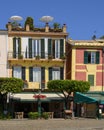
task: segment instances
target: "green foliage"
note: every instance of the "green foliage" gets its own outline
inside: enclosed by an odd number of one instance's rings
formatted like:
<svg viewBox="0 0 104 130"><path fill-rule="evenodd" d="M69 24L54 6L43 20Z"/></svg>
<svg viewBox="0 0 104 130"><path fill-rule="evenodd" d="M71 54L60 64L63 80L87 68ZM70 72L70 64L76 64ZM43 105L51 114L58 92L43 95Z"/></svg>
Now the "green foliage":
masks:
<svg viewBox="0 0 104 130"><path fill-rule="evenodd" d="M100 39L104 39L104 35L100 37Z"/></svg>
<svg viewBox="0 0 104 130"><path fill-rule="evenodd" d="M23 81L21 79L15 78L0 78L0 91L1 93L5 93L12 92L12 93L21 92L22 90L23 85Z"/></svg>
<svg viewBox="0 0 104 130"><path fill-rule="evenodd" d="M56 22L53 24L54 28L55 29L59 29L60 25L60 24Z"/></svg>
<svg viewBox="0 0 104 130"><path fill-rule="evenodd" d="M0 113L0 119L4 120L8 119L12 119L12 115L11 117L10 113L7 113L6 115L2 113Z"/></svg>
<svg viewBox="0 0 104 130"><path fill-rule="evenodd" d="M53 80L49 81L47 85L48 89L52 90L53 91L57 91L63 93L65 101L65 109L67 109L67 106L68 100L70 97L71 92L87 92L88 91L90 87L90 83L86 81L82 81L72 80Z"/></svg>
<svg viewBox="0 0 104 130"><path fill-rule="evenodd" d="M29 119L38 119L39 117L39 113L37 112L29 112L28 115ZM41 116L41 118L48 119L49 117L48 113L47 112L43 112Z"/></svg>
<svg viewBox="0 0 104 130"><path fill-rule="evenodd" d="M68 93L75 92L87 92L89 90L90 86L89 82L85 81L70 80L52 80L50 81L49 81L47 85L48 89L56 91L64 92L64 91Z"/></svg>
<svg viewBox="0 0 104 130"><path fill-rule="evenodd" d="M26 21L25 22L25 27L26 29L26 24L29 24L30 30L33 30L34 28L34 21L32 17L27 17Z"/></svg>
<svg viewBox="0 0 104 130"><path fill-rule="evenodd" d="M43 112L42 115L42 116L44 119L48 119L49 117L48 113L47 112Z"/></svg>
<svg viewBox="0 0 104 130"><path fill-rule="evenodd" d="M37 112L29 112L28 115L29 119L38 119L39 117L39 113Z"/></svg>

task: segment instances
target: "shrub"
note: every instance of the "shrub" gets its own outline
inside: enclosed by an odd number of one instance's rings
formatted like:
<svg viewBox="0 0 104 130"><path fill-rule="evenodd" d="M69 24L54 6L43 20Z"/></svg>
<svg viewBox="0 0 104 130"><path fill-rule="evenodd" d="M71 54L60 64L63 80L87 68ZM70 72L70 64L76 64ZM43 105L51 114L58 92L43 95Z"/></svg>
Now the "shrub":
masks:
<svg viewBox="0 0 104 130"><path fill-rule="evenodd" d="M42 112L42 116L44 119L48 119L49 118L48 113L44 112L43 114Z"/></svg>
<svg viewBox="0 0 104 130"><path fill-rule="evenodd" d="M39 117L39 113L37 112L29 112L28 115L29 118L32 119L38 119Z"/></svg>

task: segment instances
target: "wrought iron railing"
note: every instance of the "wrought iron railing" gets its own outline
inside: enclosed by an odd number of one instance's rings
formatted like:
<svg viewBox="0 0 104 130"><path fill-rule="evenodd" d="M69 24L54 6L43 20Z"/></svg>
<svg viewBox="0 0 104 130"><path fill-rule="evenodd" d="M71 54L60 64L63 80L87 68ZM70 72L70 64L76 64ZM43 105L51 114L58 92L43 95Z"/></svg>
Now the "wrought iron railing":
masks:
<svg viewBox="0 0 104 130"><path fill-rule="evenodd" d="M16 53L12 52L8 52L8 59L25 59L23 58L28 59L65 59L65 55L64 54L60 54L59 52L51 54L46 53L42 52L35 52L37 53L33 52L35 53L31 52L24 52L18 53L14 52Z"/></svg>

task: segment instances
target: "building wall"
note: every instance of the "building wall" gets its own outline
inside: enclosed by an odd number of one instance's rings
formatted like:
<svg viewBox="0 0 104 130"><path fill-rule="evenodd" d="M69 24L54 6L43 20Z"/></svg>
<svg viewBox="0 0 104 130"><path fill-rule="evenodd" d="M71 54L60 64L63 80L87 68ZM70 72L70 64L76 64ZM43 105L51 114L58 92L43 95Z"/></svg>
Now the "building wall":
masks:
<svg viewBox="0 0 104 130"><path fill-rule="evenodd" d="M12 72L13 74L12 67L15 66L19 66L23 67L22 66L26 67L26 80L28 83L28 89L39 89L39 84L40 86L39 82L29 82L29 67L45 67L45 88L47 88L47 82L49 81L48 77L49 79L49 75L48 68L51 67L63 67L64 69L64 80L65 78L65 71L66 73L65 69L66 65L65 67L65 62L63 60L57 59L58 60L54 59L52 60L40 59L42 60L29 59L29 57L26 61L26 58L20 59L16 58L14 59L9 59L9 76L12 77ZM21 39L21 52L24 52L26 51L26 47L28 46L28 38L30 37L26 36L22 36ZM8 40L9 41L8 44L8 53L11 53L12 55L13 51L13 36L10 36ZM53 39L64 39L64 51L65 53L65 39L62 37L64 36L56 37L57 36L53 37L52 38ZM31 38L36 39L40 39L43 37L38 37L40 36L36 37L35 36ZM45 43L48 42L47 37L45 39ZM26 57L25 56L24 54L26 53L23 53L24 56L22 57ZM51 35L50 37L51 39Z"/></svg>
<svg viewBox="0 0 104 130"><path fill-rule="evenodd" d="M76 47L76 44L72 49L72 60L71 69L72 67L71 72L71 79L74 80L81 80L88 81L88 75L94 75L94 86L92 86L90 87L90 91L102 91L103 88L104 90L104 59L103 59L104 57L102 53L102 49L103 47L104 46L100 45L102 47L92 47L92 43L91 42L91 47L87 45L89 43L86 43L86 47L85 44L84 47L79 46L77 46L81 44L82 46L84 43L82 42L80 43L78 43ZM99 51L99 64L85 64L84 61L84 51ZM98 43L99 45L99 42ZM97 46L97 43L96 44Z"/></svg>
<svg viewBox="0 0 104 130"><path fill-rule="evenodd" d="M8 40L7 37L8 39L7 33L4 33L4 35L1 31L0 33L0 77L8 77L7 64L7 50Z"/></svg>

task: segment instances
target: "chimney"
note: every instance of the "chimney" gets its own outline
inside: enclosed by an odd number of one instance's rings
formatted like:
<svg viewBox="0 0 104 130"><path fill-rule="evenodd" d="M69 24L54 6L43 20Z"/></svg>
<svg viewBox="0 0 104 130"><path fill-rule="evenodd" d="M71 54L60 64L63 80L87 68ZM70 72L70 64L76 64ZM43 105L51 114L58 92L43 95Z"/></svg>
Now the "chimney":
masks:
<svg viewBox="0 0 104 130"><path fill-rule="evenodd" d="M7 26L8 30L8 31L12 31L12 26L11 22L8 22Z"/></svg>
<svg viewBox="0 0 104 130"><path fill-rule="evenodd" d="M49 27L48 23L46 23L45 30L45 32L49 32Z"/></svg>
<svg viewBox="0 0 104 130"><path fill-rule="evenodd" d="M66 23L65 25L64 23L62 28L64 33L66 33Z"/></svg>
<svg viewBox="0 0 104 130"><path fill-rule="evenodd" d="M29 24L26 24L26 31L30 31L30 27Z"/></svg>

